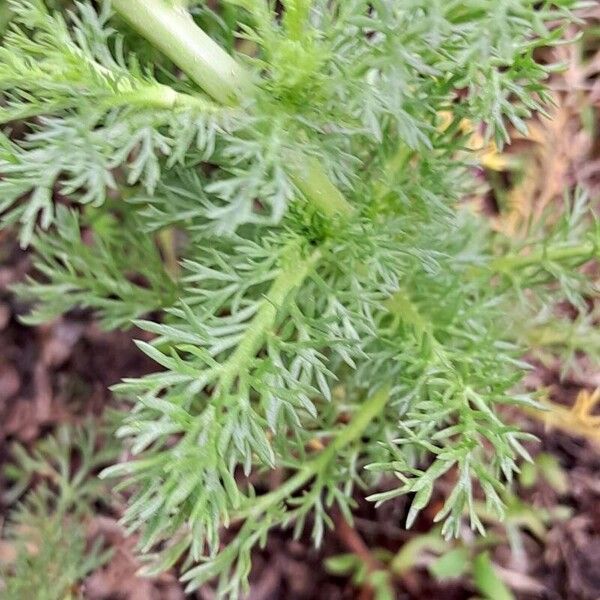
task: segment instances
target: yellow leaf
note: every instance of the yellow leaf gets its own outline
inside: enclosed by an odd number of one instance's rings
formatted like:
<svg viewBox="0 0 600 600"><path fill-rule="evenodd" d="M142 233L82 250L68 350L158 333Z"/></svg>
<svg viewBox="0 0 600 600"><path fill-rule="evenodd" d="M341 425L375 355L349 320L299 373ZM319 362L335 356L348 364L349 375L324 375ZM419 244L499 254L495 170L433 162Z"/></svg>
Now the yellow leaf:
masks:
<svg viewBox="0 0 600 600"><path fill-rule="evenodd" d="M547 427L559 429L569 434L584 437L594 443L600 444L600 416L593 414L594 409L600 400L600 387L592 392L584 389L580 391L573 406L568 407L544 399L542 403L547 411L532 410L528 412L546 424Z"/></svg>

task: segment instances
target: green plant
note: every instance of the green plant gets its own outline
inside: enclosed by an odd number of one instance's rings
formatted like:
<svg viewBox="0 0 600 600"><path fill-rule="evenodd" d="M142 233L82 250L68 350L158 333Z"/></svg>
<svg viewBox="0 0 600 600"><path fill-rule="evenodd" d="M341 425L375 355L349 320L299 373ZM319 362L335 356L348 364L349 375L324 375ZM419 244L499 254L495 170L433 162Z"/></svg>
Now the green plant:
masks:
<svg viewBox="0 0 600 600"><path fill-rule="evenodd" d="M410 555L421 550L444 550L442 555L433 559L429 556L424 559L432 576L439 581L459 578L469 575L473 586L486 600L514 600L514 596L495 571L488 552L480 552L472 557L469 548L463 545L452 546L443 540L439 532L424 534L415 538L405 545L407 552L391 557L384 551L377 552L383 560L392 561L390 565L370 571L356 554L342 554L329 558L326 562L326 569L334 575L343 576L351 575L353 584L361 587L368 586L372 591L375 600L393 600L396 596L392 581L394 563L398 557L415 559L410 564L411 568L422 566L417 560L422 557Z"/></svg>
<svg viewBox="0 0 600 600"><path fill-rule="evenodd" d="M96 476L98 470L114 461L117 455L114 444L104 444L100 450L96 430L89 426L74 428L63 426L55 434L41 440L29 454L20 444L13 447L14 463L6 467L6 476L12 483L1 498L7 505L19 501L3 529L0 541L5 550L3 556L12 558L5 562L0 561L0 596L6 600L21 600L25 598L35 598L41 600L66 600L78 597L77 586L89 573L103 564L111 554L103 548L103 541L99 538L89 544L86 533L85 523L93 503L100 502L107 492L106 486Z"/></svg>
<svg viewBox="0 0 600 600"><path fill-rule="evenodd" d="M573 9L584 5L574 0L343 0L286 0L276 13L275 3L259 0L228 0L213 11L203 3L169 0L114 0L95 9L84 0L72 11L48 10L42 0L10 1L14 17L0 53L1 118L6 123L27 118L26 134L3 138L0 147L0 204L6 224L20 226L22 244L33 246L38 275L16 290L36 304L28 320L37 323L78 305L92 308L109 328L136 325L157 337L138 346L162 368L146 378L125 381L114 390L132 400L119 434L131 450L131 459L106 470L135 492L123 522L140 533L140 550L149 556L148 574L179 564L190 591L216 577L219 595L236 595L247 581L253 546L264 543L269 528L293 524L298 532L310 521L315 544L320 542L333 504L351 519L354 489L370 489L397 477L400 485L370 497L378 503L402 494L414 495L407 521L409 527L426 504L438 477L452 477L455 485L437 517L446 535L458 535L465 508L472 526L483 529L474 507L474 480L491 508L502 515L501 491L512 478L527 435L502 421L496 408L533 403L518 387L523 371L523 324L549 304L565 297L582 308L593 287L578 268L598 256L599 231L583 192L569 203L561 222L543 223L518 243L497 233L459 202L473 189L476 158L460 125L467 119L500 145L548 100L543 81L556 66L536 63L536 49L560 43ZM287 475L280 487L263 494L246 477L277 468ZM220 542L224 525L235 532L229 543Z"/></svg>
<svg viewBox="0 0 600 600"><path fill-rule="evenodd" d="M355 586L364 588L366 586L372 591L374 600L393 600L395 596L395 592L392 583L390 574L385 568L379 568L370 570L363 560L355 554L350 553L330 557L325 562L325 567L328 572L337 576L351 576L352 582ZM388 559L388 553L380 550L373 553L373 559L382 559L382 561Z"/></svg>
<svg viewBox="0 0 600 600"><path fill-rule="evenodd" d="M475 502L475 510L487 528L487 536L467 536L463 539L455 540L443 538L440 526L435 526L425 533L415 534L401 545L396 552L376 547L364 555L357 553L349 553L332 556L325 561L325 567L331 573L338 576L350 576L353 584L363 588L370 588L375 600L387 600L395 597L394 582L400 584L417 569L426 569L434 580L442 583L448 580L461 580L466 587L473 587L485 598L492 600L515 598L509 588L513 585L513 572L508 569L503 569L490 558L490 553L509 545L514 565L526 562L525 539L530 536L541 542L545 541L550 530L559 522L568 520L572 515L572 510L565 505L555 504L548 509L520 500L515 491L507 490L501 494L506 513L501 520L480 502ZM565 494L567 490L566 475L552 455L540 452L532 462L525 463L519 475L519 482L522 488L530 488L541 475L557 494Z"/></svg>

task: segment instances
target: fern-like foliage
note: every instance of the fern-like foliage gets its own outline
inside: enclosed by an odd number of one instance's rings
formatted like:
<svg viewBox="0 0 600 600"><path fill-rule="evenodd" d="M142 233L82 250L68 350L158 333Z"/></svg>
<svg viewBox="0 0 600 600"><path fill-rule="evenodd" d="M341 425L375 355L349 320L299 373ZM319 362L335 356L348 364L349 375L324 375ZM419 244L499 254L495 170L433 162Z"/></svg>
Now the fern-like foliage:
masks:
<svg viewBox="0 0 600 600"><path fill-rule="evenodd" d="M124 382L115 390L132 401L119 432L132 457L106 471L134 492L124 522L138 532L152 574L178 564L191 590L216 577L219 596L236 596L247 581L252 551L274 526L311 526L315 543L321 540L333 504L351 519L354 491L381 488L371 498L380 502L403 493L413 495L408 526L428 502L436 479L451 473L454 486L438 516L447 535L459 534L465 517L482 530L473 501L479 492L499 515L503 512L501 491L513 477L527 435L502 422L498 407L533 402L519 391L527 320L563 297L578 303L595 289L577 269L598 255L600 234L583 193L569 203L564 220L536 233L519 245L498 235L459 202L474 186L476 160L460 125L466 118L500 144L547 100L542 83L555 66L536 63L536 49L558 43L577 3L573 0L405 0L286 0L278 14L270 1L227 0L214 12L206 4L150 0L138 11L139 0L114 0L97 11L84 1L67 13L47 9L41 0L12 1L15 19L1 51L0 86L4 94L4 121L27 118L26 132L0 144L0 201L7 223L22 222L22 242L33 244L40 276L18 289L36 305L30 318L36 322L78 305L93 308L108 328L134 323L156 337L138 346L159 365L154 375ZM201 24L228 50L245 47L239 81L225 68L216 81L196 68L209 54L208 69L233 64L197 25ZM264 494L247 476L277 468L287 473L282 486ZM137 38L138 33L166 52L183 73ZM220 540L224 525L235 532L227 545Z"/></svg>
<svg viewBox="0 0 600 600"><path fill-rule="evenodd" d="M49 436L37 444L31 454L17 444L13 449L15 462L5 470L11 484L3 496L3 501L10 504L19 501L2 531L2 544L15 555L6 563L0 562L0 595L7 600L20 600L24 598L34 598L42 600L62 600L73 597L78 584L91 572L102 565L110 556L101 539L89 544L86 538L85 521L93 504L101 501L106 492L105 486L95 476L98 470L116 458L115 444L108 443L99 449L97 431L90 425L79 427L62 426L55 435ZM80 462L75 469L72 465L75 460Z"/></svg>

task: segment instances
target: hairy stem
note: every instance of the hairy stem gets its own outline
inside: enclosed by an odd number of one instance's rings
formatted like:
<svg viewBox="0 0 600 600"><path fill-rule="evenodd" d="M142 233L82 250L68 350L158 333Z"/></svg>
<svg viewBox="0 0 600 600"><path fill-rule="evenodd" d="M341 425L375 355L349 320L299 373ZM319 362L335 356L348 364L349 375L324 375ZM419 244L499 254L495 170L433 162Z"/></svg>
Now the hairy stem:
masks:
<svg viewBox="0 0 600 600"><path fill-rule="evenodd" d="M138 89L110 93L104 97L94 98L94 107L106 111L111 109L125 106L163 110L191 110L209 114L213 114L233 109L225 108L205 98L178 92L167 85L152 84ZM34 104L14 110L0 107L0 124L25 119L42 115L50 115L68 109L77 107L82 100L78 96L60 101L53 101L38 105Z"/></svg>

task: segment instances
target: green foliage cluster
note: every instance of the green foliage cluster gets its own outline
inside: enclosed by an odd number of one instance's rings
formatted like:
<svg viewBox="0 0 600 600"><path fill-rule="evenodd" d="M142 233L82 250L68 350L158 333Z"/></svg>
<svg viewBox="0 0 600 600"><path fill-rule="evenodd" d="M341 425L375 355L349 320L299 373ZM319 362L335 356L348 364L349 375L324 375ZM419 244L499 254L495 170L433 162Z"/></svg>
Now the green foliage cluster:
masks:
<svg viewBox="0 0 600 600"><path fill-rule="evenodd" d="M6 600L21 600L25 598L44 600L64 600L77 597L77 585L91 572L103 564L110 557L110 551L103 549L103 541L99 538L88 544L85 523L92 507L106 496L106 485L96 477L98 470L114 461L118 453L113 442L99 448L97 431L90 425L79 427L62 426L55 434L45 438L29 453L20 444L13 447L14 464L7 466L5 475L11 484L1 498L4 503L17 504L3 528L1 542L5 549L4 555L14 554L14 558L5 562L0 561L0 596Z"/></svg>
<svg viewBox="0 0 600 600"><path fill-rule="evenodd" d="M279 11L267 0L229 0L214 10L199 2L116 0L96 8L84 0L71 10L49 9L43 0L11 0L13 19L0 52L0 118L7 126L26 118L26 125L0 140L0 205L6 225L20 224L22 244L34 246L38 276L17 289L36 305L28 320L37 323L76 306L93 308L107 327L137 326L157 337L138 346L159 365L155 374L116 386L133 404L119 431L132 456L104 473L121 477L134 494L123 522L140 533L140 550L149 557L148 574L179 564L190 591L217 577L218 594L236 596L247 581L252 550L274 526L310 527L319 544L333 505L350 519L355 489L385 489L370 498L379 502L405 493L413 496L408 526L428 503L436 479L446 476L454 487L437 517L446 535L457 535L465 518L482 531L473 500L479 489L491 510L503 514L502 490L513 477L526 435L500 420L498 407L532 403L517 387L527 365L521 362L528 321L563 298L588 311L583 298L594 290L577 268L598 256L600 232L583 193L569 202L562 221L541 224L518 246L459 202L474 189L477 163L461 124L467 119L499 144L507 142L509 125L524 130L524 120L547 103L544 80L558 66L537 63L538 49L559 43L579 3L574 0L286 0ZM265 494L248 476L278 468L288 474L281 486ZM227 545L220 542L223 526L236 532Z"/></svg>
<svg viewBox="0 0 600 600"><path fill-rule="evenodd" d="M468 579L480 595L487 600L516 600L506 584L513 583L512 573L506 570L501 578L490 556L496 548L508 543L514 561L518 561L525 557L526 540L532 536L542 542L557 523L567 521L572 515L572 508L554 502L549 509L542 509L518 498L514 489L505 489L501 495L506 508L504 517L499 521L497 515L480 505L476 507L478 514L491 530L486 536L466 536L462 539L445 539L441 534L441 527L437 526L424 533L415 533L409 540L402 544L396 553L383 548L370 549L372 558L371 564L366 564L364 558L352 553L342 554L330 557L325 561L325 568L334 575L350 577L356 587L370 587L376 600L390 600L396 597L395 582L400 583L413 569L426 568L432 578L438 582ZM553 455L540 452L531 462L524 463L517 479L521 490L532 487L540 478L558 495L565 495L569 489L567 475Z"/></svg>

